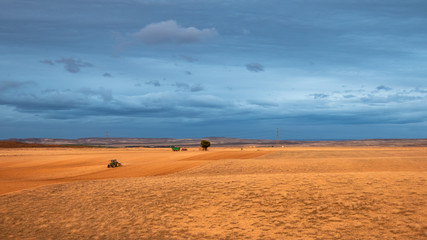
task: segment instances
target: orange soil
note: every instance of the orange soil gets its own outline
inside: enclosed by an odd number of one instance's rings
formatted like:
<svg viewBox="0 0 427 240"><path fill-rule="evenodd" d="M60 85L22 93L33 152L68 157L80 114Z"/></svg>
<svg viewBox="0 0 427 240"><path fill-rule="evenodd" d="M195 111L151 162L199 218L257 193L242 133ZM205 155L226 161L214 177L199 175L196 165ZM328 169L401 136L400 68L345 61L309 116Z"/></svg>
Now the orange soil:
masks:
<svg viewBox="0 0 427 240"><path fill-rule="evenodd" d="M213 148L209 153L191 149L187 152L173 152L168 149L0 149L0 185L3 193L0 197L0 239L427 239L427 148L407 147L307 147L303 148L245 148L243 152L238 148ZM117 158L125 166L107 170L108 159Z"/></svg>
<svg viewBox="0 0 427 240"><path fill-rule="evenodd" d="M21 149L0 149L0 194L44 185L84 180L95 180L100 179L123 178L164 175L173 173L194 167L200 164L202 160L236 159L253 158L268 153L268 151L232 152L226 149L203 152L193 149L183 152L173 152L169 149L147 149L141 148L119 149L108 149L90 148L86 149L72 148L23 148ZM110 159L117 159L124 166L108 170L107 165Z"/></svg>

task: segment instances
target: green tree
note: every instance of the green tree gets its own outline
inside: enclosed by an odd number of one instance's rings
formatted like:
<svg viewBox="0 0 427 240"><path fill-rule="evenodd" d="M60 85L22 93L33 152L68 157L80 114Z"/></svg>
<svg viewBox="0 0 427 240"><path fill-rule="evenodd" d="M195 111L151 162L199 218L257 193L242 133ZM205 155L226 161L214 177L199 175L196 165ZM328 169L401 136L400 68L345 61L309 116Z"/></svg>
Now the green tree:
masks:
<svg viewBox="0 0 427 240"><path fill-rule="evenodd" d="M201 144L202 150L207 151L207 148L212 144L210 142L206 140L202 140L200 146Z"/></svg>

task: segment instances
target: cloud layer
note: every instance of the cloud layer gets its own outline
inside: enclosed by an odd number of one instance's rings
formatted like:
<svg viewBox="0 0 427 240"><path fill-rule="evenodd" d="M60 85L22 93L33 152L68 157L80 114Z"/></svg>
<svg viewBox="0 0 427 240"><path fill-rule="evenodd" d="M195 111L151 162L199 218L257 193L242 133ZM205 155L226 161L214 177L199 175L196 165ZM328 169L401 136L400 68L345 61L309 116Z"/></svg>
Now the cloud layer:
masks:
<svg viewBox="0 0 427 240"><path fill-rule="evenodd" d="M254 119L279 119L297 121L302 124L385 124L422 123L426 121L425 102L427 102L427 89L413 89L378 91L376 87L371 90L362 90L358 89L309 94L297 102L292 100L272 101L252 98L242 99L226 99L204 92L204 88L198 84L190 84L179 82L172 84L175 88L182 91L164 90L131 96L119 95L113 95L112 90L103 87L56 90L49 89L37 90L25 87L35 84L31 82L0 81L0 106L8 106L24 113L37 113L49 118L62 119L85 119L91 116L99 116L144 117L153 118L166 116L170 119L188 118L203 122L213 118L240 121L247 118ZM163 87L154 81L146 84L158 87ZM16 94L16 90L20 90L20 95ZM185 92L190 92L197 95L188 94ZM399 109L404 105L405 109Z"/></svg>
<svg viewBox="0 0 427 240"><path fill-rule="evenodd" d="M425 65L427 30L426 1L339 1L335 0L279 1L205 1L196 3L192 0L130 1L109 0L99 4L100 0L72 1L39 0L24 7L22 1L4 1L0 3L1 28L0 49L0 138L23 136L28 137L75 137L104 135L106 128L125 136L145 137L195 137L201 135L258 138L275 138L278 126L286 133L284 138L356 138L379 137L426 137L427 70Z"/></svg>

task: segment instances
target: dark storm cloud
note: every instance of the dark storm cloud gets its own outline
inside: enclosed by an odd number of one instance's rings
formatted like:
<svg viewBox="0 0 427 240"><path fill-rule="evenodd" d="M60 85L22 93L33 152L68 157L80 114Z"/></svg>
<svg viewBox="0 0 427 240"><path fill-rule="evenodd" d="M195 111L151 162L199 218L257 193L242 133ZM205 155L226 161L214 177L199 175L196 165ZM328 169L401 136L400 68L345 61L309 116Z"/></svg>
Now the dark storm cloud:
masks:
<svg viewBox="0 0 427 240"><path fill-rule="evenodd" d="M381 85L377 87L376 90L381 91L381 90L385 91L389 91L393 89L392 88L382 85Z"/></svg>
<svg viewBox="0 0 427 240"><path fill-rule="evenodd" d="M256 72L264 71L264 69L263 65L262 65L259 63L250 63L246 65L246 69L249 71Z"/></svg>
<svg viewBox="0 0 427 240"><path fill-rule="evenodd" d="M190 56L184 55L179 55L179 57L187 62L193 63L198 61L198 59Z"/></svg>
<svg viewBox="0 0 427 240"><path fill-rule="evenodd" d="M178 88L178 89L192 92L196 92L203 91L204 89L200 84L188 85L190 84L180 82L176 82L176 83L172 85Z"/></svg>
<svg viewBox="0 0 427 240"><path fill-rule="evenodd" d="M328 97L329 95L321 93L317 93L316 94L312 94L308 95L311 96L315 99L324 99Z"/></svg>
<svg viewBox="0 0 427 240"><path fill-rule="evenodd" d="M31 85L36 85L36 83L32 81L27 81L21 82L23 81L18 81L2 80L4 81L0 81L0 92L2 92L14 89L18 89L24 86Z"/></svg>
<svg viewBox="0 0 427 240"><path fill-rule="evenodd" d="M91 63L82 61L81 59L67 58L62 57L62 58L55 60L55 62L59 64L63 64L65 69L69 72L72 73L76 73L80 72L80 69L84 67L91 67L93 66Z"/></svg>
<svg viewBox="0 0 427 240"><path fill-rule="evenodd" d="M111 90L103 88L97 90L86 88L75 91L68 89L64 90L48 89L38 92L33 90L30 92L26 91L22 91L18 94L12 93L5 93L0 96L0 105L4 105L13 107L22 112L47 112L59 110L67 110L81 108L96 104L103 104L113 99Z"/></svg>
<svg viewBox="0 0 427 240"><path fill-rule="evenodd" d="M212 38L218 35L217 31L214 28L204 29L201 30L194 27L182 27L174 20L162 21L164 22L153 23L146 26L134 34L139 40L146 44L155 44L176 43L181 44L202 42Z"/></svg>
<svg viewBox="0 0 427 240"><path fill-rule="evenodd" d="M0 105L3 105L13 107L18 111L22 112L37 113L41 113L53 111L72 109L85 104L84 103L83 99L74 97L69 91L65 91L61 92L57 91L45 91L44 93L36 95L37 94L22 93L24 94L16 95L0 96Z"/></svg>
<svg viewBox="0 0 427 240"><path fill-rule="evenodd" d="M49 65L53 66L54 64L55 63L51 60L41 60L40 63L48 64Z"/></svg>
<svg viewBox="0 0 427 240"><path fill-rule="evenodd" d="M377 100L361 101L352 108L348 109L340 109L331 103L326 107L319 108L315 99L309 98L304 102L287 104L271 101L248 101L248 104L258 106L254 108L244 103L236 103L218 96L206 95L184 95L176 93L170 94L147 94L130 98L126 96L113 96L111 90L102 88L94 89L86 88L75 90L46 90L38 93L6 94L0 94L0 105L13 107L19 112L36 114L49 119L86 119L93 116L107 117L114 116L125 118L131 118L136 117L140 118L197 119L202 122L212 118L219 119L226 119L230 121L244 121L248 119L255 121L274 121L297 122L301 125L334 124L346 125L383 124L397 124L420 123L425 122L427 115L424 104L427 99L427 94L419 93L419 97L410 97L413 91L401 92L388 96L389 101L404 102L408 107L402 110L399 105L396 106L392 104L386 109L377 107L371 102ZM184 83L175 84L190 92L192 86ZM316 108L323 110L312 110Z"/></svg>
<svg viewBox="0 0 427 240"><path fill-rule="evenodd" d="M17 111L23 113L30 113L48 119L86 119L93 116L109 117L114 116L127 118L136 117L142 117L175 118L191 116L196 117L200 114L200 110L193 106L189 108L188 105L193 105L194 101L183 100L183 98L177 98L172 96L166 100L160 97L152 96L139 96L137 101L129 100L126 97L122 98L114 98L111 93L111 90L101 88L97 90L96 89L64 90L48 90L37 93L25 93L18 95L14 94L4 95L0 95L0 105L12 107ZM167 102L172 99L174 100L174 105Z"/></svg>
<svg viewBox="0 0 427 240"><path fill-rule="evenodd" d="M160 87L161 85L159 81L157 80L153 80L155 81L149 81L145 82L145 84L150 85L157 87Z"/></svg>
<svg viewBox="0 0 427 240"><path fill-rule="evenodd" d="M190 85L186 83L179 82L175 82L177 83L173 84L173 86L177 87L177 88L186 90L190 89Z"/></svg>
<svg viewBox="0 0 427 240"><path fill-rule="evenodd" d="M193 85L190 87L190 91L193 92L197 92L202 91L205 89L199 84L195 84L197 85Z"/></svg>

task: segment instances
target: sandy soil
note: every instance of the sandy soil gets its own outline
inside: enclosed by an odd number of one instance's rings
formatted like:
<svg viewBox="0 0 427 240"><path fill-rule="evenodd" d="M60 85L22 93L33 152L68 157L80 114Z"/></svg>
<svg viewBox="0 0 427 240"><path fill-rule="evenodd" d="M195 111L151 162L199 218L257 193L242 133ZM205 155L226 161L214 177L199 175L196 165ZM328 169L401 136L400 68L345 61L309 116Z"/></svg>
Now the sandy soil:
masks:
<svg viewBox="0 0 427 240"><path fill-rule="evenodd" d="M267 153L269 151L255 151L254 149L246 151L235 151L226 148L206 152L202 152L197 149L190 149L185 152L173 152L169 149L155 149L133 148L127 149L91 148L87 149L69 148L64 148L60 149L54 148L25 148L20 150L10 149L0 149L0 194L43 185L83 180L89 180L119 178L126 178L165 175L191 168L198 165L207 160L214 160L226 158L232 158L239 159L256 157ZM124 166L113 169L108 169L107 165L110 159L117 159Z"/></svg>
<svg viewBox="0 0 427 240"><path fill-rule="evenodd" d="M186 152L173 152L168 149L0 149L0 239L427 239L427 148L382 148L368 147L350 148L310 147L306 148L263 149L249 148L242 151L238 148L225 148L202 152L192 149ZM106 169L107 160L117 158L125 166L113 169Z"/></svg>

